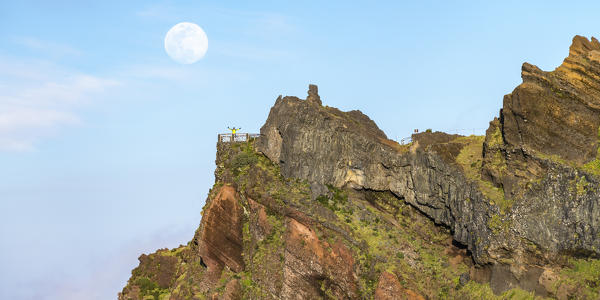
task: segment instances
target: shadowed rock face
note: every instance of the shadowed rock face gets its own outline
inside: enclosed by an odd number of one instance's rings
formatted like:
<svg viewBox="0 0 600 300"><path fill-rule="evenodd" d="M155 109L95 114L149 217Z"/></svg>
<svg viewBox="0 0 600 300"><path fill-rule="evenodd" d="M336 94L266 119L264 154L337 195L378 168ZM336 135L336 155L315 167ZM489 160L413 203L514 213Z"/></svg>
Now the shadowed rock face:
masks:
<svg viewBox="0 0 600 300"><path fill-rule="evenodd" d="M283 176L306 179L312 184L312 188L321 194L325 184L380 191L390 191L422 211L436 222L451 227L456 239L469 247L477 261L483 263L488 259L483 250L489 245L488 213L493 210L474 185L468 182L457 166L446 163L438 153L424 150L418 143L409 148L387 139L385 135L373 121L359 111L342 112L334 108L324 107L293 97L286 97L277 99L261 132L262 136L257 143L257 148L273 161L278 162ZM428 139L432 141L441 138L446 141L453 137L439 132L439 137Z"/></svg>

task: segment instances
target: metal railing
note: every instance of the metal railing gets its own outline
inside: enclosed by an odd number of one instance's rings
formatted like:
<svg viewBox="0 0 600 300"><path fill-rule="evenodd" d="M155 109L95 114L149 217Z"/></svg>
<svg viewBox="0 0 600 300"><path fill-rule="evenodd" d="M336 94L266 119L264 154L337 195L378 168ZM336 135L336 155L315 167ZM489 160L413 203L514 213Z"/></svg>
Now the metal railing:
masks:
<svg viewBox="0 0 600 300"><path fill-rule="evenodd" d="M404 137L406 138L402 138L399 143L402 145L406 145L412 143L412 137Z"/></svg>
<svg viewBox="0 0 600 300"><path fill-rule="evenodd" d="M455 134L467 136L472 135L485 135L487 128L469 128L465 129L452 129L442 130L442 132L449 134ZM411 143L412 143L412 136L408 136L410 137L406 137L399 139L396 136L396 140L399 144L403 145L407 145ZM419 132L418 130L415 130L414 133L415 134L426 132L429 132L427 131L423 131Z"/></svg>
<svg viewBox="0 0 600 300"><path fill-rule="evenodd" d="M260 137L260 134L256 133L238 133L234 134L228 133L221 133L223 134L218 134L218 142L221 143L242 142L250 141L252 139Z"/></svg>

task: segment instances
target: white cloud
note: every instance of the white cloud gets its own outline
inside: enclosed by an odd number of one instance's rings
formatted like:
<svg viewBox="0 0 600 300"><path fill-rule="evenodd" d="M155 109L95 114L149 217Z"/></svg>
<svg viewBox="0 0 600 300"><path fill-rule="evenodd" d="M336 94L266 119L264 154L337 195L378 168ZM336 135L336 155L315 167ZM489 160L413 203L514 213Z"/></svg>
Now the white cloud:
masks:
<svg viewBox="0 0 600 300"><path fill-rule="evenodd" d="M109 88L119 84L117 81L98 77L73 71L42 61L22 61L0 57L0 79L3 83L0 89L0 151L22 151L33 150L37 142L42 139L54 135L61 128L68 125L80 124L81 120L75 111L83 105L90 102L95 97Z"/></svg>

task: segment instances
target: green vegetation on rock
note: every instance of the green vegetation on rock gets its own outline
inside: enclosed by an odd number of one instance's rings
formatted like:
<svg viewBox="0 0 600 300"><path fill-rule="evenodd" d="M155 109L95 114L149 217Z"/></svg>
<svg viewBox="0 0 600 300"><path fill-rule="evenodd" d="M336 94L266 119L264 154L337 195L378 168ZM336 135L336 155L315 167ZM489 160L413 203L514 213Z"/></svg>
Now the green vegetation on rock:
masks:
<svg viewBox="0 0 600 300"><path fill-rule="evenodd" d="M317 202L333 211L337 211L345 208L348 200L348 194L342 190L331 185L326 185L330 192L330 194L324 195L319 195L316 199Z"/></svg>
<svg viewBox="0 0 600 300"><path fill-rule="evenodd" d="M140 277L135 280L134 284L140 288L140 292L141 296L145 299L148 297L155 300L161 300L165 298L169 299L168 298L170 294L168 289L161 289L158 284L146 277Z"/></svg>
<svg viewBox="0 0 600 300"><path fill-rule="evenodd" d="M576 192L578 196L585 194L588 190L589 183L586 179L585 176L581 176L577 181L576 186Z"/></svg>
<svg viewBox="0 0 600 300"><path fill-rule="evenodd" d="M390 192L345 189L327 185L328 192L312 201L310 187L306 181L282 177L278 166L263 155L255 152L252 143L242 143L233 146L219 158L221 166L215 173L229 182L216 182L209 196L214 197L222 185L234 185L242 196L240 200L245 212L242 227L244 270L238 273L225 269L214 286L201 292L198 286L206 269L190 256L190 245L170 250L160 250L153 254L178 259L177 277L168 288L162 288L139 269L135 270L129 285L139 287L143 299L166 299L172 295L186 299L204 299L213 294L222 295L230 280L239 280L243 299L268 298L275 291L281 290L283 283L283 271L286 266L286 208L298 208L314 223L310 226L316 233L326 252L332 252L332 245L341 242L351 250L354 259L360 297L367 299L373 298L382 271L394 274L404 289L411 290L431 299L534 299L534 293L513 289L495 296L488 285L470 281L464 285L459 285L459 276L468 272L472 263L466 252L453 246L451 233L445 228L437 226L420 213ZM484 195L501 209L501 213L489 218L488 225L496 234L506 231L509 225L503 213L511 208L511 202L505 199L503 191L481 178L483 136L458 137L454 142L465 144L456 159L467 177L476 183ZM574 285L578 282L583 282L582 293L598 293L600 265L597 260L573 260L573 268L565 269L558 284ZM324 298L336 298L327 278L320 278L319 286ZM251 198L264 208L266 216L259 221L258 214L249 212L251 208L246 197ZM572 183L576 192L581 195L589 187L586 178L582 176ZM493 158L501 168L505 163L500 155Z"/></svg>
<svg viewBox="0 0 600 300"><path fill-rule="evenodd" d="M488 284L481 284L474 281L470 281L464 286L460 290L458 294L461 299L470 299L477 300L481 299L498 300L525 300L544 299L541 297L536 297L534 292L529 292L516 288L514 288L505 292L500 295L495 295L492 290Z"/></svg>
<svg viewBox="0 0 600 300"><path fill-rule="evenodd" d="M453 266L449 263L450 257L443 251L448 246L447 242L451 239L449 233L445 229L424 221L424 217L402 201L388 192L375 192L371 191L362 193L348 191L348 209L335 210L340 226L347 226L353 238L363 246L351 247L357 252L360 273L359 282L362 297L367 299L373 296L381 272L386 271L397 275L401 283L405 287L436 298L440 295L454 295L456 288L454 281L460 274L466 272L468 267L463 262ZM373 205L381 207L376 209Z"/></svg>
<svg viewBox="0 0 600 300"><path fill-rule="evenodd" d="M481 179L481 173L483 158L482 156L484 136L478 136L472 135L470 136L457 138L453 142L463 143L464 145L456 159L457 163L461 166L467 178L475 182L478 186L483 195L500 208L502 212L508 211L512 206L512 201L505 198L504 192L502 188L495 187L492 182ZM498 157L498 161L503 158ZM500 161L498 164L502 165Z"/></svg>
<svg viewBox="0 0 600 300"><path fill-rule="evenodd" d="M458 278L469 269L468 256L449 252L451 236L447 229L436 226L422 215L389 192L359 191L328 186L329 192L316 198L316 202L334 215L336 220L332 223L327 217L314 208L306 207L306 212L323 225L316 228L320 240L325 241L330 245L341 239L353 252L356 259L359 290L363 298L372 298L378 285L379 275L385 271L396 275L404 288L412 290L434 299L534 299L534 294L516 288L495 296L488 285L471 281L463 286L458 285ZM202 299L213 293L222 294L227 283L234 279L239 280L244 298L263 298L269 295L266 285L281 289L285 259L284 255L286 244L284 236L287 229L283 215L276 209L266 208L266 221L270 229L261 239L256 236L257 215L247 215L242 228L246 270L239 273L225 270L210 293L198 293L195 283L204 270L199 261L183 264L183 270L171 288L162 288L138 270L132 284L138 286L142 297L155 300L166 299L171 295L187 295ZM273 198L275 207L293 204L303 206L310 197L310 190L306 182L282 178L277 165L255 151L250 144L239 146L237 153L231 152L225 164L228 168L222 174L232 174L239 187L256 195L269 195ZM577 282L583 283L582 293L597 293L600 279L600 263L596 260L573 260L572 267L562 272L557 288L562 284L573 285ZM481 147L482 137L472 137L459 138L465 145L458 158L458 162L464 169L467 176L480 184L486 184L479 176L481 165ZM188 245L170 250L160 250L153 255L173 257L182 262L189 250ZM505 231L508 225L501 214L490 217L488 226L496 233ZM578 194L586 190L587 184L585 177L580 177L574 184ZM504 203L499 201L501 190L488 189L486 193L494 203ZM325 297L334 298L331 289L323 279L320 286ZM346 229L349 240L331 230L332 226ZM218 182L215 187L223 184Z"/></svg>
<svg viewBox="0 0 600 300"><path fill-rule="evenodd" d="M600 127L598 130L598 139L597 144L598 142L596 157L592 160L582 165L574 161L565 159L555 154L551 155L539 152L535 152L535 156L536 156L542 159L548 160L561 165L569 166L576 169L592 174L596 176L600 176Z"/></svg>
<svg viewBox="0 0 600 300"><path fill-rule="evenodd" d="M235 175L239 175L239 173L244 171L253 166L259 161L256 154L252 152L252 147L247 147L246 149L234 157L231 162L230 167L234 174Z"/></svg>
<svg viewBox="0 0 600 300"><path fill-rule="evenodd" d="M562 270L561 279L555 283L555 287L558 291L562 287L568 289L575 289L582 298L591 299L600 295L600 259L570 259L569 262L571 266Z"/></svg>
<svg viewBox="0 0 600 300"><path fill-rule="evenodd" d="M491 135L488 140L488 146L492 148L495 147L497 147L503 145L503 143L502 134L500 129L499 124L497 124L494 131Z"/></svg>
<svg viewBox="0 0 600 300"><path fill-rule="evenodd" d="M598 145L597 154L595 159L585 164L582 168L584 170L595 175L600 176L600 127L598 130Z"/></svg>
<svg viewBox="0 0 600 300"><path fill-rule="evenodd" d="M510 225L510 222L502 220L503 215L494 214L489 218L488 225L494 234L499 234L508 230Z"/></svg>

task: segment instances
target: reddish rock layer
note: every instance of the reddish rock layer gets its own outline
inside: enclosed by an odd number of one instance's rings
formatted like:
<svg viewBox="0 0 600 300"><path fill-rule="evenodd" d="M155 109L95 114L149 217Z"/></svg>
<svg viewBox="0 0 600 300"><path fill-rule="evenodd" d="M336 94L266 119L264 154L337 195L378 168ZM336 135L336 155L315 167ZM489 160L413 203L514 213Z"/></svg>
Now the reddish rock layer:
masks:
<svg viewBox="0 0 600 300"><path fill-rule="evenodd" d="M387 272L382 272L380 276L379 281L374 297L375 300L394 300L398 299L407 300L425 300L424 297L410 290L404 289L401 284L398 280L397 276L391 273Z"/></svg>
<svg viewBox="0 0 600 300"><path fill-rule="evenodd" d="M195 237L198 239L199 253L210 272L214 271L220 274L221 269L225 266L236 272L242 271L244 267L242 255L242 234L243 210L240 204L234 188L227 185L223 185L216 196L205 209L199 234Z"/></svg>

